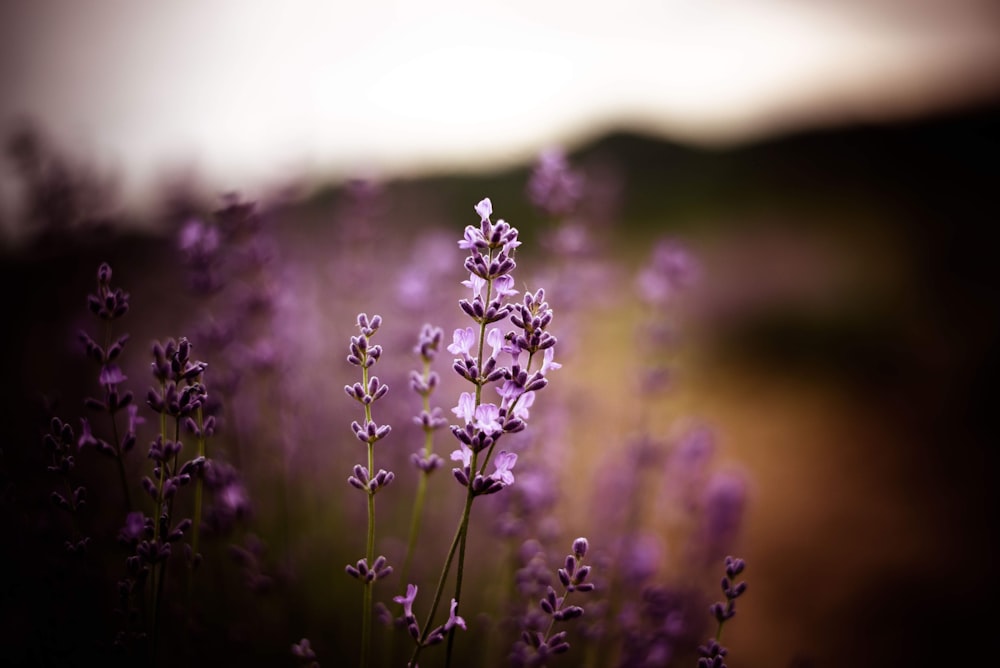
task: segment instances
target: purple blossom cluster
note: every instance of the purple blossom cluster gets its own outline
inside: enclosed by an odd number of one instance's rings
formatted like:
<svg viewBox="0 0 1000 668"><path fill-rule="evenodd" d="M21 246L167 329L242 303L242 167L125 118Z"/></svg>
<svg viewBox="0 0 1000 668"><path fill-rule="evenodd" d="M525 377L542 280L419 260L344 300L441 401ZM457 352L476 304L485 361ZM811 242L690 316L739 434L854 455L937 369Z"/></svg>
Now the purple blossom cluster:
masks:
<svg viewBox="0 0 1000 668"><path fill-rule="evenodd" d="M471 251L464 264L471 277L461 283L472 291L472 299L460 299L459 306L480 327L479 337L473 326L455 330L448 351L457 356L452 367L458 375L476 386L476 392L463 392L453 412L461 423L450 428L461 445L450 457L463 465L453 470L454 477L474 495L494 494L514 482L513 470L518 454L501 450L494 461L496 470L487 477L474 470L478 453L487 451L486 461L502 434L516 433L524 429L537 392L548 385L547 372L560 366L552 360L557 339L547 331L553 315L542 290L526 293L520 303L512 304L506 300L518 294L513 288L514 251L519 245L517 229L502 221L491 223L492 203L485 198L475 208L481 219L480 227L468 225L459 247ZM482 387L494 383L501 403L482 402ZM487 325L508 319L517 329L504 333L500 327L491 327L483 337ZM538 368L528 373L539 352L544 358ZM510 366L500 366L500 353L510 355ZM485 344L490 347L489 355L484 355ZM528 356L522 367L522 356Z"/></svg>

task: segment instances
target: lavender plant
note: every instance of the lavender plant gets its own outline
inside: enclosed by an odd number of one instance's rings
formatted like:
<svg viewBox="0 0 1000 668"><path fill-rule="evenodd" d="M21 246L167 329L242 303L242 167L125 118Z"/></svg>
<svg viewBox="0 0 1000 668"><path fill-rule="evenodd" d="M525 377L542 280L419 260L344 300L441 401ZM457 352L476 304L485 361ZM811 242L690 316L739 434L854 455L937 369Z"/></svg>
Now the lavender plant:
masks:
<svg viewBox="0 0 1000 668"><path fill-rule="evenodd" d="M202 421L200 411L208 394L201 378L208 364L190 359L191 343L182 337L179 341L169 340L164 344L157 342L153 345L153 374L159 383L159 388L150 388L147 395L147 404L160 415L160 432L149 448L149 458L154 462L153 477L143 477L142 486L156 504L153 516L145 521L142 534L132 530L139 562L131 568L148 569L151 602L151 645L154 658L157 651L159 625L167 577L167 563L172 551L171 545L181 540L194 523L190 518L177 519L173 513L177 491L195 476L199 477L206 460L203 453L183 463L180 458L182 449L181 430L183 424L197 434L200 452L204 450L203 437L212 430L211 421ZM201 558L197 552L189 552L190 563L196 565Z"/></svg>
<svg viewBox="0 0 1000 668"><path fill-rule="evenodd" d="M113 323L129 311L129 294L121 289L111 287L112 271L108 263L102 263L97 270L97 288L95 293L88 295L88 306L91 312L104 323L101 345L84 331L80 330L79 337L85 347L88 356L100 365L98 377L104 395L104 399L88 398L84 401L87 407L107 414L111 426L112 443L93 436L90 423L84 418L82 441L83 445L93 445L98 451L115 459L117 466L124 504L127 511L133 508L124 461L124 457L136 444L135 428L137 417L137 408L132 402L133 392L119 390L119 385L127 379L116 363L129 339L128 333L113 337ZM127 427L124 434L120 434L117 415L123 409L128 411Z"/></svg>
<svg viewBox="0 0 1000 668"><path fill-rule="evenodd" d="M50 425L50 432L43 437L43 443L50 458L47 470L61 479L60 489L52 490L50 498L55 506L69 515L72 528L71 536L64 543L67 552L71 554L81 554L85 552L91 537L84 535L77 519L77 511L86 504L87 489L84 485L75 483L71 476L76 466L76 456L82 446L92 438L85 434L78 441L70 424L64 422L58 418L52 418ZM83 426L86 431L87 423L83 420Z"/></svg>
<svg viewBox="0 0 1000 668"><path fill-rule="evenodd" d="M745 570L745 561L728 555L725 561L725 575L721 581L721 588L726 598L726 602L717 602L712 605L710 610L718 625L714 638L710 639L705 645L699 646L699 652L701 656L698 661L698 668L727 668L724 659L728 654L728 650L720 644L722 631L724 624L735 616L735 600L744 594L747 588L746 581L736 583L735 578Z"/></svg>
<svg viewBox="0 0 1000 668"><path fill-rule="evenodd" d="M519 432L524 429L536 394L548 384L546 373L552 367L556 338L546 330L553 317L543 290L526 294L516 307L506 300L518 292L513 289L514 251L520 244L517 230L502 220L492 223L492 203L486 198L474 207L480 218L480 226L468 225L458 247L470 252L464 264L471 277L461 283L472 291L471 298L459 300L460 308L479 328L456 329L447 350L457 356L452 366L459 376L475 386L474 392L463 392L453 412L462 422L450 427L460 446L450 456L462 466L453 470L454 477L466 490L466 497L456 533L447 554L423 630L416 638L410 664L415 665L422 650L435 638L431 626L453 563L457 553L455 593L452 599L451 618L456 616L461 603L467 545L472 506L477 497L498 493L514 482L513 469L518 458L515 453L501 450L493 460L496 444L504 434ZM446 665L451 664L455 628L464 625L446 623L447 642ZM499 405L484 401L483 387L494 387L501 399ZM516 330L505 333L498 327L486 328L509 317ZM510 367L499 366L500 352L506 352L512 358ZM483 475L491 461L496 469L491 475ZM520 359L526 351L528 359L522 368ZM485 350L487 343L492 350L488 356Z"/></svg>
<svg viewBox="0 0 1000 668"><path fill-rule="evenodd" d="M385 396L389 388L369 372L382 355L381 345L371 344L370 340L378 330L383 320L377 314L370 319L363 313L356 316L360 334L351 338L350 354L347 358L348 362L361 368L362 380L351 386L345 386L346 393L363 405L364 413L364 423L354 421L351 426L356 438L367 445L367 466L355 465L352 476L347 479L350 485L366 493L368 522L367 527L366 556L354 565L347 565L346 572L364 585L362 619L362 642L361 665L367 667L370 656L371 630L373 603L372 587L377 580L386 578L393 571L384 556L375 557L375 495L394 480L394 473L381 469L375 474L374 445L391 433L391 425L378 425L372 418L372 404Z"/></svg>
<svg viewBox="0 0 1000 668"><path fill-rule="evenodd" d="M408 576L416 548L427 492L428 476L443 464L443 459L433 452L434 432L448 425L439 407L431 408L430 397L439 384L439 375L430 368L439 350L443 337L443 332L440 328L425 324L421 330L415 351L422 359L422 371L411 371L410 380L411 389L421 397L422 407L420 414L413 419L422 429L424 436L423 450L411 454L411 460L415 467L421 472L415 497L406 552L400 577L402 582L408 582Z"/></svg>
<svg viewBox="0 0 1000 668"><path fill-rule="evenodd" d="M573 541L572 553L566 556L563 567L556 571L563 590L560 596L551 585L547 586L545 596L538 602L541 614L528 612L524 618L521 638L515 645L510 658L512 665L527 668L540 668L546 665L550 657L567 652L570 648L566 630L552 634L556 622L566 622L584 616L584 607L566 604L568 597L572 592L586 593L594 590L595 584L586 581L592 568L582 563L589 546L586 538L580 537Z"/></svg>

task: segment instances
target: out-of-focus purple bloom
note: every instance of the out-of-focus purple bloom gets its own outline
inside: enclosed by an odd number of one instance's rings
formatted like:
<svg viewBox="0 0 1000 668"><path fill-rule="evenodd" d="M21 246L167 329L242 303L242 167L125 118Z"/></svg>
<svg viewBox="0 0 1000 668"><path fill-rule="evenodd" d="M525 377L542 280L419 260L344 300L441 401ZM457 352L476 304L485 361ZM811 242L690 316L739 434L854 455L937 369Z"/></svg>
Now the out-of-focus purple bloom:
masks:
<svg viewBox="0 0 1000 668"><path fill-rule="evenodd" d="M536 207L548 215L554 217L562 217L571 214L575 209L583 194L583 177L571 170L563 150L556 148L549 148L541 153L529 180L527 188L529 198Z"/></svg>
<svg viewBox="0 0 1000 668"><path fill-rule="evenodd" d="M436 356L443 337L443 332L440 327L435 327L425 323L422 327L418 338L418 342L413 351L421 356L427 362L433 361Z"/></svg>
<svg viewBox="0 0 1000 668"><path fill-rule="evenodd" d="M134 404L130 404L127 408L127 418L128 416L127 429L127 433L135 433L136 428L137 426L146 422L145 418L138 414L138 405Z"/></svg>
<svg viewBox="0 0 1000 668"><path fill-rule="evenodd" d="M550 370L557 370L562 368L562 364L555 362L554 357L555 349L550 347L545 350L543 356L543 362L540 373L545 374Z"/></svg>
<svg viewBox="0 0 1000 668"><path fill-rule="evenodd" d="M514 417L526 422L530 416L529 410L533 404L535 399L535 392L529 391L520 396L519 400L514 404L514 408L511 414Z"/></svg>
<svg viewBox="0 0 1000 668"><path fill-rule="evenodd" d="M78 441L77 442L77 447L80 448L91 446L96 446L98 443L97 439L93 436L91 426L89 420L86 418L80 418L81 426L81 433Z"/></svg>
<svg viewBox="0 0 1000 668"><path fill-rule="evenodd" d="M178 243L180 249L190 254L207 255L215 252L220 247L220 239L217 229L213 226L206 225L201 219L193 218L187 221L182 228L179 236Z"/></svg>
<svg viewBox="0 0 1000 668"><path fill-rule="evenodd" d="M292 645L291 650L292 655L298 659L301 665L307 666L309 668L319 668L319 664L316 661L316 654L312 647L308 638L302 638L299 642Z"/></svg>
<svg viewBox="0 0 1000 668"><path fill-rule="evenodd" d="M710 561L715 560L732 548L738 534L741 525L748 492L746 479L742 474L731 471L721 471L712 475L706 485L703 495L703 522L702 526L705 554L705 558Z"/></svg>
<svg viewBox="0 0 1000 668"><path fill-rule="evenodd" d="M106 364L101 370L99 377L99 382L107 388L112 388L116 385L124 382L127 378L116 364Z"/></svg>
<svg viewBox="0 0 1000 668"><path fill-rule="evenodd" d="M664 551L662 543L658 536L650 534L642 534L636 537L629 539L624 557L621 564L622 573L625 578L631 582L636 583L644 582L657 573L663 561L663 555Z"/></svg>
<svg viewBox="0 0 1000 668"><path fill-rule="evenodd" d="M672 300L677 294L690 287L699 279L701 271L699 265L692 254L677 242L668 240L659 242L654 250L649 264L642 269L637 278L637 285L641 298L652 304L662 305Z"/></svg>
<svg viewBox="0 0 1000 668"><path fill-rule="evenodd" d="M140 540L143 536L146 526L146 522L144 513L140 511L134 511L127 514L125 522L120 535L126 542L130 543Z"/></svg>

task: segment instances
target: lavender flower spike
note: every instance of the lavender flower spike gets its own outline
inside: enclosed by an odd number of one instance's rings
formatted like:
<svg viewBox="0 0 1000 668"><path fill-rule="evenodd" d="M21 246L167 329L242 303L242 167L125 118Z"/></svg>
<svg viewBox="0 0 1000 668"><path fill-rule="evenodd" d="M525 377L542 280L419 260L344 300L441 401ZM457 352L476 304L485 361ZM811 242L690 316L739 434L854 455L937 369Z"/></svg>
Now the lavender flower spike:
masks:
<svg viewBox="0 0 1000 668"><path fill-rule="evenodd" d="M514 646L511 658L513 665L534 668L544 666L551 655L564 653L570 649L570 644L566 641L567 633L563 631L553 634L553 628L556 622L563 622L578 618L585 614L584 608L577 605L567 605L566 601L572 592L588 593L595 589L594 583L587 582L591 567L582 563L589 546L587 539L580 537L573 541L572 553L566 556L563 567L556 571L564 593L560 596L552 586L547 586L546 594L538 603L544 616L540 618L536 613L530 613L524 618L521 638ZM538 623L546 617L550 617L547 625Z"/></svg>
<svg viewBox="0 0 1000 668"><path fill-rule="evenodd" d="M701 655L698 661L698 668L727 668L723 660L728 655L728 650L719 643L724 623L735 616L735 600L746 592L747 586L746 582L735 583L735 579L745 568L745 561L728 555L725 560L726 574L721 581L721 587L726 598L726 602L716 602L709 608L718 624L715 636L697 650Z"/></svg>

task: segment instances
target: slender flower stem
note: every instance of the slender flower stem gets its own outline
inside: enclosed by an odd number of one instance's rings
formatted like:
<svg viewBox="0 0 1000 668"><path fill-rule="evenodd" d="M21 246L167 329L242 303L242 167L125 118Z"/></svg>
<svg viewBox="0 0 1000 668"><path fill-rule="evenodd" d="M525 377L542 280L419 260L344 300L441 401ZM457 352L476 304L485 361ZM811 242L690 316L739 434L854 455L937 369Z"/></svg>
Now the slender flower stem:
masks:
<svg viewBox="0 0 1000 668"><path fill-rule="evenodd" d="M416 662L432 627L434 619L454 557L462 538L463 533L462 528L467 525L467 517L471 510L471 504L468 500L463 510L463 514L450 547L435 590L434 598L418 643L408 663L409 667L416 666ZM473 463L477 456L473 453Z"/></svg>
<svg viewBox="0 0 1000 668"><path fill-rule="evenodd" d="M373 599L372 581L366 581L364 585L363 604L362 647L361 664L362 668L367 668L370 660L370 649ZM366 563L370 565L374 562L374 544L375 524L374 489L367 487L367 518ZM370 475L374 475L374 443L370 440L367 445L367 464ZM362 385L367 388L369 381L369 370L367 366L362 366ZM372 422L371 403L366 403L364 407L365 411L365 424Z"/></svg>
<svg viewBox="0 0 1000 668"><path fill-rule="evenodd" d="M131 512L133 507L123 460L124 454L122 450L122 443L119 437L115 412L109 411L112 429L115 455L126 508L126 513ZM104 352L110 349L112 337L112 325L110 320L106 322L105 331Z"/></svg>
<svg viewBox="0 0 1000 668"><path fill-rule="evenodd" d="M459 530L460 537L459 554L456 578L454 599L460 607L469 521L471 514L471 508L475 497L473 493L470 479L465 504ZM476 383L475 409L482 404L482 388L485 380L482 376L484 349L487 323L484 317L480 323L477 357L477 366L480 376ZM451 666L455 633L455 626L449 630L446 654L446 668ZM486 304L490 303L492 296L493 279L486 279ZM493 449L492 444L482 464L483 469L488 463ZM471 462L470 471L476 471L476 453L474 452ZM488 260L492 260L492 248L488 254Z"/></svg>
<svg viewBox="0 0 1000 668"><path fill-rule="evenodd" d="M161 559L154 567L154 576L151 583L153 600L152 611L152 641L151 646L152 652L151 663L155 666L157 647L159 614L165 586L166 574L166 561ZM160 470L156 516L154 520L154 542L160 549L165 539L164 532L161 528L161 522L168 531L169 530L172 501L167 503L167 521L160 522L163 511L163 489L165 481L167 464L165 456L160 463ZM161 432L163 447L166 448L166 421L165 414L161 414ZM176 418L175 423L174 441L179 440L180 424L180 419Z"/></svg>
<svg viewBox="0 0 1000 668"><path fill-rule="evenodd" d="M192 531L191 552L192 556L191 567L188 580L188 605L189 617L193 606L194 580L194 560L198 558L200 541L200 529L202 518L204 487L203 473L199 471L196 475L195 487L194 512ZM203 407L199 405L196 414L198 432L197 447L197 457L207 457Z"/></svg>
<svg viewBox="0 0 1000 668"><path fill-rule="evenodd" d="M428 482L429 471L423 470L418 484L411 521L406 554L401 573L400 582L404 584L408 583L408 577L416 547L417 539L420 529ZM424 458L430 457L433 445L433 427L429 425L424 425ZM422 398L422 408L425 414L430 414L431 410L430 398L429 394L424 394ZM428 378L430 371L430 361L426 358L423 363L423 377Z"/></svg>

